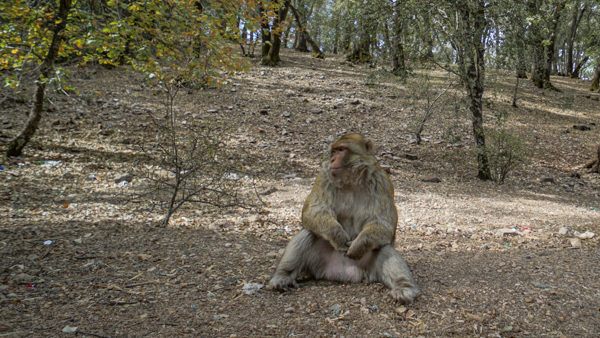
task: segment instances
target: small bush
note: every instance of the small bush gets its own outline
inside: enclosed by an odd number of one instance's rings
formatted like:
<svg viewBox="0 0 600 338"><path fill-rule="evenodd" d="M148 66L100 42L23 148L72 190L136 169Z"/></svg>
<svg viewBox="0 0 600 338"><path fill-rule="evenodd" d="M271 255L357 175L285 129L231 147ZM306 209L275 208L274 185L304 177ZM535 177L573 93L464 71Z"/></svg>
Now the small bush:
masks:
<svg viewBox="0 0 600 338"><path fill-rule="evenodd" d="M505 129L498 130L487 130L486 135L487 139L486 148L492 179L499 184L503 183L510 173L524 164L527 157L523 141L517 136Z"/></svg>

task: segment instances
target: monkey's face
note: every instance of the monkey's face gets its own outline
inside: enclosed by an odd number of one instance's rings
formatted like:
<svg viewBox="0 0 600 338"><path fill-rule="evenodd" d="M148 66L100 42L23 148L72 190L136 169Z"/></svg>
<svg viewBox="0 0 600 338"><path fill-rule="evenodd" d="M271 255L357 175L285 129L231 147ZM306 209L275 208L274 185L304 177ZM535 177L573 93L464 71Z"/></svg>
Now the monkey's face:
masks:
<svg viewBox="0 0 600 338"><path fill-rule="evenodd" d="M362 173L362 169L368 165L372 164L376 161L371 153L372 149L372 143L359 134L346 134L339 139L330 147L330 159L328 168L331 177L336 185L341 185L354 184L361 179Z"/></svg>

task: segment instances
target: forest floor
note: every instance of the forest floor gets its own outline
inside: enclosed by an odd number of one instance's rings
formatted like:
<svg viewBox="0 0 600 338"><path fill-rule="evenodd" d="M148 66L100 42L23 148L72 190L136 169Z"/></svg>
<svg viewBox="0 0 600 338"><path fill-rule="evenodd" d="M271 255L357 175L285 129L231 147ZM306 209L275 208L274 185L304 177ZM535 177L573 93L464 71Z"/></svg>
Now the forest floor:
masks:
<svg viewBox="0 0 600 338"><path fill-rule="evenodd" d="M252 67L247 73L237 74L218 89L182 91L175 101L176 111L186 118L219 121L232 129L237 146L256 185L242 188L258 191L265 204L260 210L237 208L220 211L196 205L179 210L169 227L155 227L159 214L149 209L150 200L131 202L131 197L143 184L143 177L132 174L145 145L154 138L148 113L162 114L164 97L126 69L83 68L74 70L71 81L80 94L49 93L51 104L25 156L0 166L0 337L67 336L72 332L89 337L150 336L366 336L371 337L462 336L509 337L597 337L600 329L600 176L579 168L592 158L600 137L600 104L597 94L589 94L586 81L554 77L553 82L560 91L543 91L522 80L518 92L518 108L510 107L515 79L508 74L488 70L484 120L489 128L506 128L522 139L529 160L501 185L478 180L468 113L461 106L455 82L441 70L421 70L405 84L377 68L349 65L338 58L312 59L309 55L284 51L282 65L276 68ZM300 228L300 212L328 144L339 134L350 131L362 132L377 144L379 161L391 172L400 216L395 245L412 269L423 294L412 305L402 306L389 299L382 284L344 284L322 281L304 281L297 290L281 294L264 288L286 244ZM1 106L0 137L5 141L20 129L31 103L27 100L4 99ZM446 88L450 88L436 104L437 109L425 126L422 144L415 144L412 134L428 95L431 99Z"/></svg>

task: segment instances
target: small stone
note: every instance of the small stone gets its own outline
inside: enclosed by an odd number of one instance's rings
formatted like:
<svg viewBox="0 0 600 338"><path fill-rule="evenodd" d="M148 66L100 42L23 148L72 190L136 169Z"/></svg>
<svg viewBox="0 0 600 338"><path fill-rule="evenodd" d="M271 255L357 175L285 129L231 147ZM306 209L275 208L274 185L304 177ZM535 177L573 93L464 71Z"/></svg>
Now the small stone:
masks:
<svg viewBox="0 0 600 338"><path fill-rule="evenodd" d="M330 312L333 317L339 317L339 316L341 313L341 308L340 304L335 304L330 307Z"/></svg>
<svg viewBox="0 0 600 338"><path fill-rule="evenodd" d="M291 313L295 312L295 309L292 307L288 307L284 309L284 312L287 313Z"/></svg>
<svg viewBox="0 0 600 338"><path fill-rule="evenodd" d="M264 285L259 283L245 283L242 289L245 294L248 295L252 295L254 294L264 287Z"/></svg>
<svg viewBox="0 0 600 338"><path fill-rule="evenodd" d="M561 227L559 230L559 235L563 235L563 236L568 234L569 230L567 227Z"/></svg>
<svg viewBox="0 0 600 338"><path fill-rule="evenodd" d="M579 130L582 131L586 131L591 130L591 127L586 125L573 125L573 129Z"/></svg>
<svg viewBox="0 0 600 338"><path fill-rule="evenodd" d="M404 306L400 306L395 309L395 312L398 314L404 314L407 310L408 309Z"/></svg>
<svg viewBox="0 0 600 338"><path fill-rule="evenodd" d="M413 154L407 154L409 153L405 154L404 153L404 158L408 159L409 160L417 160L418 158L418 156Z"/></svg>
<svg viewBox="0 0 600 338"><path fill-rule="evenodd" d="M127 182L129 183L131 182L133 178L133 174L127 173L125 174L120 176L116 179L113 181L118 184L123 182Z"/></svg>
<svg viewBox="0 0 600 338"><path fill-rule="evenodd" d="M577 238L582 239L590 239L594 237L595 235L596 234L590 231L586 231L582 233L576 232L574 234Z"/></svg>
<svg viewBox="0 0 600 338"><path fill-rule="evenodd" d="M283 117L287 118L291 117L291 113L288 111L284 111L282 114Z"/></svg>
<svg viewBox="0 0 600 338"><path fill-rule="evenodd" d="M217 109L209 109L208 108L207 113L215 114L213 113L217 113L220 111Z"/></svg>
<svg viewBox="0 0 600 338"><path fill-rule="evenodd" d="M582 244L581 243L581 239L577 238L571 238L569 239L571 247L577 249L581 248Z"/></svg>
<svg viewBox="0 0 600 338"><path fill-rule="evenodd" d="M13 278L13 281L18 284L25 284L34 282L35 278L35 277L25 273L18 273L20 274L16 274Z"/></svg>
<svg viewBox="0 0 600 338"><path fill-rule="evenodd" d="M441 181L441 179L437 177L432 176L430 177L426 177L421 179L422 182L431 183L440 183Z"/></svg>
<svg viewBox="0 0 600 338"><path fill-rule="evenodd" d="M262 109L258 112L262 115L268 115L269 113L267 109Z"/></svg>
<svg viewBox="0 0 600 338"><path fill-rule="evenodd" d="M550 183L554 184L555 183L555 179L552 177L544 177L540 179L540 183Z"/></svg>
<svg viewBox="0 0 600 338"><path fill-rule="evenodd" d="M503 237L501 236L513 235L517 235L520 233L517 229L511 228L503 228L496 231L497 235Z"/></svg>
<svg viewBox="0 0 600 338"><path fill-rule="evenodd" d="M76 333L78 329L78 327L73 327L68 325L66 326L62 329L63 334L64 333Z"/></svg>

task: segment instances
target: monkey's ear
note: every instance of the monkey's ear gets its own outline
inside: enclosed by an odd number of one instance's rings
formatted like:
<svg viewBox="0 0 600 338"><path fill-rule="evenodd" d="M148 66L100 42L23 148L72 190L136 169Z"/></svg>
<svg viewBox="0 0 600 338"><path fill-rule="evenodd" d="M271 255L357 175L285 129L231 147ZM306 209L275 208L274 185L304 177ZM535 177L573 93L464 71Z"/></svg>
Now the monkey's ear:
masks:
<svg viewBox="0 0 600 338"><path fill-rule="evenodd" d="M374 154L375 147L372 141L370 140L366 140L365 145L366 151L370 154Z"/></svg>

